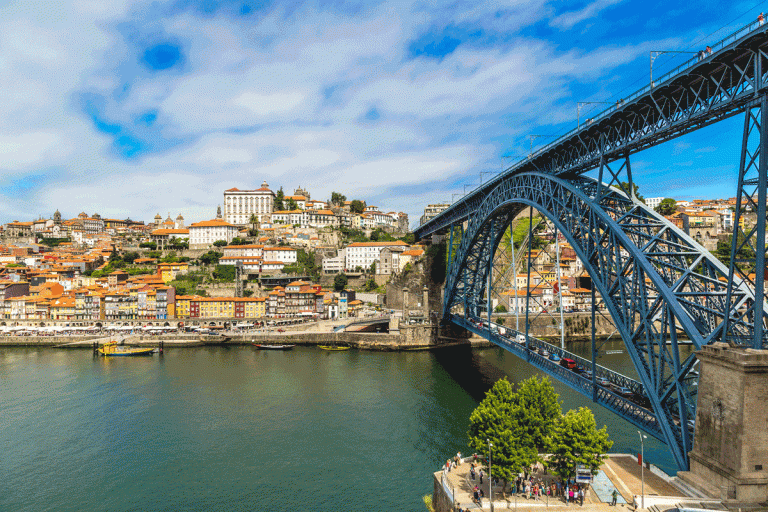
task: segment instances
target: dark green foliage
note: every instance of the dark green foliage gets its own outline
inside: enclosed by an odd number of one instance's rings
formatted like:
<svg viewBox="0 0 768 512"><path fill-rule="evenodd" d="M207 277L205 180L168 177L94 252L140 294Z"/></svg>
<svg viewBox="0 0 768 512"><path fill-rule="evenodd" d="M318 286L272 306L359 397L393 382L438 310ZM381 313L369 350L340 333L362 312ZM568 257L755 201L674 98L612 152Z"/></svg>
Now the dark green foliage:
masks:
<svg viewBox="0 0 768 512"><path fill-rule="evenodd" d="M342 291L347 286L348 282L348 277L343 273L338 273L334 278L334 291Z"/></svg>
<svg viewBox="0 0 768 512"><path fill-rule="evenodd" d="M61 244L61 243L70 242L70 238L42 238L40 242L40 243L49 247L55 247Z"/></svg>
<svg viewBox="0 0 768 512"><path fill-rule="evenodd" d="M371 233L370 240L375 242L378 241L393 241L398 240L387 232L380 228L377 228Z"/></svg>
<svg viewBox="0 0 768 512"><path fill-rule="evenodd" d="M498 304L494 310L494 312L499 313L505 313L507 312L507 308L502 304Z"/></svg>
<svg viewBox="0 0 768 512"><path fill-rule="evenodd" d="M169 285L175 287L177 295L205 295L205 291L198 289L198 285L202 284L205 276L205 272L191 272L186 274L178 275L175 280L171 281Z"/></svg>
<svg viewBox="0 0 768 512"><path fill-rule="evenodd" d="M444 241L438 244L432 245L426 250L426 256L430 270L430 278L432 283L440 284L445 281L447 269L446 260L446 255L447 245Z"/></svg>
<svg viewBox="0 0 768 512"><path fill-rule="evenodd" d="M143 242L139 244L139 248L144 248L153 250L153 251L157 249L157 244L154 242Z"/></svg>
<svg viewBox="0 0 768 512"><path fill-rule="evenodd" d="M132 251L134 252L127 252L122 255L122 259L129 264L133 264L135 260L140 258L141 256L138 252Z"/></svg>
<svg viewBox="0 0 768 512"><path fill-rule="evenodd" d="M341 206L343 206L346 200L346 196L340 193L334 191L331 195L331 201L330 201L332 205Z"/></svg>
<svg viewBox="0 0 768 512"><path fill-rule="evenodd" d="M211 250L204 254L199 257L198 260L202 265L208 265L217 264L219 260L224 254Z"/></svg>
<svg viewBox="0 0 768 512"><path fill-rule="evenodd" d="M146 257L159 259L160 258L162 253L159 251L147 251L146 256Z"/></svg>
<svg viewBox="0 0 768 512"><path fill-rule="evenodd" d="M366 242L370 240L365 236L365 234L363 231L343 226L339 228L346 242L350 243L359 242Z"/></svg>
<svg viewBox="0 0 768 512"><path fill-rule="evenodd" d="M218 240L214 242L213 241L213 246L218 247L223 247L228 245L228 243L224 240Z"/></svg>
<svg viewBox="0 0 768 512"><path fill-rule="evenodd" d="M235 279L235 265L217 265L213 272L213 278L220 281L233 282Z"/></svg>
<svg viewBox="0 0 768 512"><path fill-rule="evenodd" d="M664 198L660 203L655 209L655 211L661 214L666 216L671 215L676 212L677 206L676 201L672 198Z"/></svg>
<svg viewBox="0 0 768 512"><path fill-rule="evenodd" d="M299 209L298 203L293 199L291 198L290 197L287 201L286 205L286 209L291 211Z"/></svg>
<svg viewBox="0 0 768 512"><path fill-rule="evenodd" d="M727 241L723 242L719 241L714 254L717 258L727 266L730 264L731 247L733 239L733 235L730 235ZM736 259L747 260L754 260L756 257L756 253L749 244L744 244L736 254ZM744 233L740 230L738 230L738 241L741 245L745 239ZM742 265L744 271L749 265Z"/></svg>
<svg viewBox="0 0 768 512"><path fill-rule="evenodd" d="M370 292L374 291L379 287L376 283L375 279L371 278L366 281L365 286L365 291Z"/></svg>
<svg viewBox="0 0 768 512"><path fill-rule="evenodd" d="M583 465L590 468L593 474L597 474L597 470L604 459L604 455L614 443L609 440L606 426L598 430L592 411L582 406L578 411L574 410L568 411L557 423L552 437L553 449L549 463L549 467L559 476L564 479L574 476L577 465Z"/></svg>
<svg viewBox="0 0 768 512"><path fill-rule="evenodd" d="M365 209L365 205L362 201L355 199L357 200L352 200L350 204L350 210L352 213L356 213L358 214L362 213Z"/></svg>
<svg viewBox="0 0 768 512"><path fill-rule="evenodd" d="M246 297L251 297L253 294L254 293L253 290L247 289L245 290L243 290L243 296Z"/></svg>
<svg viewBox="0 0 768 512"><path fill-rule="evenodd" d="M633 182L634 193L638 200L644 203L644 198L639 192L639 187L637 183ZM629 188L629 182L620 182L619 188L623 191L628 195L630 195Z"/></svg>
<svg viewBox="0 0 768 512"><path fill-rule="evenodd" d="M246 245L250 243L247 239L236 237L234 237L230 243L230 245Z"/></svg>
<svg viewBox="0 0 768 512"><path fill-rule="evenodd" d="M177 238L172 238L168 243L167 247L174 250L185 250L189 248L188 238L181 239Z"/></svg>
<svg viewBox="0 0 768 512"><path fill-rule="evenodd" d="M285 197L282 186L280 188L276 194L276 197L274 201L274 208L276 211L280 211L285 210L284 199Z"/></svg>

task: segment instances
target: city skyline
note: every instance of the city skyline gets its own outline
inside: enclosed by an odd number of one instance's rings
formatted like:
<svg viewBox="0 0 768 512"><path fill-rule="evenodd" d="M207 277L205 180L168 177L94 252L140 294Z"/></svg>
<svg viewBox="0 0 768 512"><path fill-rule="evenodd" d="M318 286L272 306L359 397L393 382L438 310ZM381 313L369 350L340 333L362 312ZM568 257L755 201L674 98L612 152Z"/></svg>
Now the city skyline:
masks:
<svg viewBox="0 0 768 512"><path fill-rule="evenodd" d="M561 134L576 125L576 104L580 101L614 101L647 83L649 50L697 50L756 17L759 3L672 5L659 10L646 3L642 9L614 0L558 4L543 1L507 4L453 2L434 7L408 2L251 5L247 2L61 3L56 10L30 10L23 2L3 7L1 47L4 71L0 145L0 221L27 220L56 211L99 213L104 217L146 220L169 211L194 221L213 217L226 188L255 188L264 180L288 192L301 184L319 199L328 199L332 190L408 214L414 223L426 204L443 202L481 182L530 150L528 134ZM644 196L733 197L742 119L738 117L634 156L633 170ZM661 56L654 65L660 75L691 55ZM591 104L581 110L582 121L607 105ZM534 149L549 139L534 139Z"/></svg>

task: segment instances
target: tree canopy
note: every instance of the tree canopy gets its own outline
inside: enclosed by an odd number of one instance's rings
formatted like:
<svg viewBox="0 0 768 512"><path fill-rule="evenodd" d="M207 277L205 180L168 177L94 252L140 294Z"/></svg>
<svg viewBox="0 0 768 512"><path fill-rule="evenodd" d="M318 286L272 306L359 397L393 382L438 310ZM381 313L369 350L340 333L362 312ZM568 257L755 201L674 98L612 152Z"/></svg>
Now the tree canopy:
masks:
<svg viewBox="0 0 768 512"><path fill-rule="evenodd" d="M274 210L279 211L283 210L285 209L284 202L285 195L284 194L282 186L281 186L276 195L274 202Z"/></svg>
<svg viewBox="0 0 768 512"><path fill-rule="evenodd" d="M516 418L523 430L526 437L532 442L538 453L550 452L551 447L551 434L562 412L561 406L551 381L546 377L540 380L534 376L521 383L515 396L518 405Z"/></svg>
<svg viewBox="0 0 768 512"><path fill-rule="evenodd" d="M655 211L663 215L671 215L676 212L677 206L676 201L672 198L664 198L660 203L655 209Z"/></svg>
<svg viewBox="0 0 768 512"><path fill-rule="evenodd" d="M604 454L611 448L614 442L609 440L606 426L598 430L592 411L584 406L576 410L571 410L561 417L554 430L552 456L549 461L549 467L559 476L564 479L571 477L575 474L578 465L582 465L590 469L594 475L605 458Z"/></svg>
<svg viewBox="0 0 768 512"><path fill-rule="evenodd" d="M345 201L346 201L346 196L340 193L333 191L331 194L331 201L330 201L332 205L341 206L343 206Z"/></svg>
<svg viewBox="0 0 768 512"><path fill-rule="evenodd" d="M348 281L348 277L343 273L338 273L334 278L334 287L335 291L340 291L344 289L347 285Z"/></svg>
<svg viewBox="0 0 768 512"><path fill-rule="evenodd" d="M492 451L492 473L508 482L513 479L523 468L527 467L537 459L537 453L533 444L529 442L522 427L515 419L520 416L518 401L506 377L497 381L480 404L471 414L468 434L470 447L486 460L491 449ZM493 444L492 448L488 446L489 441Z"/></svg>
<svg viewBox="0 0 768 512"><path fill-rule="evenodd" d="M362 213L365 209L365 204L360 200L355 199L357 200L352 200L350 204L350 210L352 213L356 213L358 214Z"/></svg>
<svg viewBox="0 0 768 512"><path fill-rule="evenodd" d="M633 182L633 188L636 198L640 201L644 203L645 201L643 196L639 192L639 187L637 183ZM619 188L623 191L628 195L630 195L629 186L629 182L620 182Z"/></svg>

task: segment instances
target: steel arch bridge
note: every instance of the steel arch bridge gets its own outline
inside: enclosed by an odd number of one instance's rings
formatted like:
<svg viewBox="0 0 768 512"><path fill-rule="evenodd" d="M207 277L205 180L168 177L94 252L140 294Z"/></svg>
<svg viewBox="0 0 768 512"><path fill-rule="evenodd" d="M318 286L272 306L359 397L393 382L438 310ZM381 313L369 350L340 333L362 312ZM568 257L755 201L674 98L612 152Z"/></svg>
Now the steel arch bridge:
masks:
<svg viewBox="0 0 768 512"><path fill-rule="evenodd" d="M698 364L695 355L681 356L682 339L698 348L715 341L735 342L761 349L766 347L766 310L764 290L768 134L768 26L752 24L714 45L715 54L689 62L599 115L594 122L569 133L485 183L415 231L419 238L450 231L450 264L444 292L443 319L468 328L512 352L666 443L680 469L687 469L697 402ZM597 366L593 316L591 375L586 379L540 355L542 348L556 354L559 350L529 336L530 290L526 295L526 330L522 334L493 324L491 314L492 270L494 254L511 221L526 207L533 207L553 223L572 246L592 279L592 294L599 293L622 338L640 378L640 383ZM745 117L730 265L723 265L692 238L639 201L614 186L625 180L633 191L630 154L742 112ZM740 221L746 208L756 213L756 225L745 228ZM528 252L528 280L530 284L532 233L529 223ZM633 390L634 399L617 392L618 384ZM461 242L454 248L454 234L461 229ZM583 175L591 170L598 170L598 180Z"/></svg>

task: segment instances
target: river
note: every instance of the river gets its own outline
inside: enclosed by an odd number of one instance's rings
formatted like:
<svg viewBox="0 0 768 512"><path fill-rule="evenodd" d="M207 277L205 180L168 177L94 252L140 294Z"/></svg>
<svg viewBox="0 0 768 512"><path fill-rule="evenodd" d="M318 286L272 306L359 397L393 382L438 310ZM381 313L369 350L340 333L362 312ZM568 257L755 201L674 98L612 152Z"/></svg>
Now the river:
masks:
<svg viewBox="0 0 768 512"><path fill-rule="evenodd" d="M516 383L536 371L502 349L447 348L430 352L327 352L314 348L297 348L289 352L260 352L249 346L166 349L163 357L112 359L94 358L87 350L0 348L0 483L0 510L28 511L107 510L113 511L196 510L305 510L322 511L424 510L421 498L432 491L431 473L459 450L466 453L467 418L494 380L506 375ZM607 424L615 452L638 452L637 429L593 403L598 425ZM645 459L671 472L674 465L664 445L648 438ZM589 404L584 398L555 382L565 410ZM604 356L600 363L632 374L628 356L624 352ZM604 348L623 352L619 341ZM586 343L573 348L574 352L587 352Z"/></svg>

